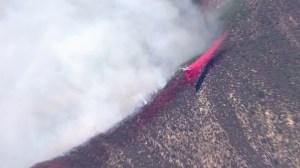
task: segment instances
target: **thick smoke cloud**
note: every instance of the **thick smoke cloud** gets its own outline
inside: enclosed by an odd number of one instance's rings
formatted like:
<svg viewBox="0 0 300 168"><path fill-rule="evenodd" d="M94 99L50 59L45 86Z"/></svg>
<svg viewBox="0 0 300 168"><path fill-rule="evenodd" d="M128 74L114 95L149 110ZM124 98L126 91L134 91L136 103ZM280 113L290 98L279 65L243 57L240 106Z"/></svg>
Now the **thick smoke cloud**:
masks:
<svg viewBox="0 0 300 168"><path fill-rule="evenodd" d="M0 5L0 130L1 135L0 144L0 167L28 167L37 162L57 156L88 139L99 132L104 132L125 117L129 115L154 91L163 87L167 81L182 63L202 52L212 39L215 27L211 27L205 19L211 17L204 17L200 9L189 0L53 0L49 1L33 0L1 0Z"/></svg>

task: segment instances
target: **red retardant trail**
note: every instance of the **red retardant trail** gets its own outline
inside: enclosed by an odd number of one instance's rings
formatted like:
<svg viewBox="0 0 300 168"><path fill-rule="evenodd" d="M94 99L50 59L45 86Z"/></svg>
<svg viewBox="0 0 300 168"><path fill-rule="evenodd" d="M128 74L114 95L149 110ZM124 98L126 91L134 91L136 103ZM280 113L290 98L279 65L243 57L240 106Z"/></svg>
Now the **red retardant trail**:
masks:
<svg viewBox="0 0 300 168"><path fill-rule="evenodd" d="M200 70L210 59L213 55L213 54L219 46L220 46L227 36L227 33L225 32L215 41L214 42L207 51L198 58L195 62L191 64L186 68L183 70L185 70L187 79L190 80L194 79L197 75Z"/></svg>

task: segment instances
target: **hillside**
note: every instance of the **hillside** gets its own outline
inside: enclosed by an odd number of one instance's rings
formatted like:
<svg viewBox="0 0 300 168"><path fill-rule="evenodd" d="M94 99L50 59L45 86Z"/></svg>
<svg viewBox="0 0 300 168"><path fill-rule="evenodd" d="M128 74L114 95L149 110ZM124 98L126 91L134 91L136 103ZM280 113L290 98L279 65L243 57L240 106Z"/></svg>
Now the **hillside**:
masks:
<svg viewBox="0 0 300 168"><path fill-rule="evenodd" d="M216 55L217 60L209 70L199 92L195 93L194 83L187 82L183 72L178 72L163 90L155 97L153 101L142 108L138 114L129 118L106 134L101 134L91 139L88 143L78 147L64 156L35 165L34 168L63 168L70 167L74 168L119 167L239 167L300 167L300 125L299 121L300 97L300 33L299 29L300 21L300 1L296 0L266 0L262 1L252 0L241 0L234 3L222 18L230 36ZM201 5L215 6L222 4L220 0L205 2Z"/></svg>

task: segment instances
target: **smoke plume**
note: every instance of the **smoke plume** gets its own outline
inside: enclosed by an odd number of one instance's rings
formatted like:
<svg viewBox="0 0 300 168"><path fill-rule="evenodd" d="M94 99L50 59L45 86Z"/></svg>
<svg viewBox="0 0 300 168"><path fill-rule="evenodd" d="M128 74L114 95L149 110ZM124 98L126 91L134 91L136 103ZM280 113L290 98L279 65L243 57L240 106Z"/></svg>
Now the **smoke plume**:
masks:
<svg viewBox="0 0 300 168"><path fill-rule="evenodd" d="M84 142L96 134L105 131L130 114L146 100L148 96L156 90L162 88L182 63L203 52L214 36L216 25L208 24L212 22L213 15L205 16L200 8L189 0L53 0L49 1L33 0L0 0L0 131L1 135L0 144L0 168L8 168L29 167L37 162L57 156Z"/></svg>

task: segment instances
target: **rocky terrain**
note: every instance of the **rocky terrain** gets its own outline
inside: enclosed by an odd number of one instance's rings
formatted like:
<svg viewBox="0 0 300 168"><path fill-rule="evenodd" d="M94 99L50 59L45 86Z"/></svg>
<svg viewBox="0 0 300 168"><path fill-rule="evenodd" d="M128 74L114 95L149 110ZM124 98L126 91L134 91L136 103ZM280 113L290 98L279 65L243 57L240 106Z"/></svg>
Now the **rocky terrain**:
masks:
<svg viewBox="0 0 300 168"><path fill-rule="evenodd" d="M108 132L95 137L85 144L75 148L68 154L51 160L36 164L34 168L80 168L135 167L139 168L148 167L249 167L257 168L275 167L300 167L300 125L299 121L300 97L300 9L299 11L300 1L296 0L285 1L281 0L238 0L232 2L230 7L222 16L224 26L228 31L229 37L216 54L217 59L207 72L206 77L198 93L194 92L196 80L191 83L186 80L183 72L178 72L163 90L153 98L152 102L143 107L136 115L130 117ZM222 0L209 1L202 1L201 5L213 7L222 6Z"/></svg>

